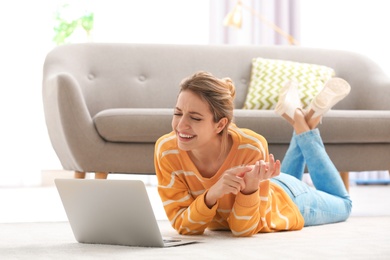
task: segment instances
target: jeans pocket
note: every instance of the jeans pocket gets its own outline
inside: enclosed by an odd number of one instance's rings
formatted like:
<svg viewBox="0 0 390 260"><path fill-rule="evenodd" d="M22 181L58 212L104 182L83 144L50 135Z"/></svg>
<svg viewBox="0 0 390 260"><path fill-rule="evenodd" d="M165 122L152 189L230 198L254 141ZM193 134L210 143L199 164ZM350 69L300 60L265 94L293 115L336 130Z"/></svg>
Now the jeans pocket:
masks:
<svg viewBox="0 0 390 260"><path fill-rule="evenodd" d="M301 194L309 192L310 187L305 183L300 180L299 180L292 176L287 174L282 174L273 178L276 180L287 188L295 198Z"/></svg>

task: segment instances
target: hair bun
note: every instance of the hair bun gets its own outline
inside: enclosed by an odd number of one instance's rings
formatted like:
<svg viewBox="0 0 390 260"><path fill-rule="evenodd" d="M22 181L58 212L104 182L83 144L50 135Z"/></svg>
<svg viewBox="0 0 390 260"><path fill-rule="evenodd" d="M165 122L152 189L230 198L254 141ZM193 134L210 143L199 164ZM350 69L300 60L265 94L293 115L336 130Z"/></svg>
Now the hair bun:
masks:
<svg viewBox="0 0 390 260"><path fill-rule="evenodd" d="M232 98L234 99L235 98L236 90L235 92L235 87L233 81L232 82L231 78L227 78L229 77L221 79L226 83L226 85L230 92Z"/></svg>

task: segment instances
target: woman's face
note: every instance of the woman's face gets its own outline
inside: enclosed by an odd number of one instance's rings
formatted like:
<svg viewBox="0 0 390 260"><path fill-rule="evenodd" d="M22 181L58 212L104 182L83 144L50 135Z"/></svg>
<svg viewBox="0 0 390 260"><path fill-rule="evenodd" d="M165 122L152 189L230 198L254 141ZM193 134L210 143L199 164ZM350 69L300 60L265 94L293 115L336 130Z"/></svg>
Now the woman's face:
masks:
<svg viewBox="0 0 390 260"><path fill-rule="evenodd" d="M208 103L192 92L187 90L188 91L183 91L179 94L174 112L172 123L172 127L176 134L179 148L186 151L195 150L207 149L215 140L219 138L218 134L223 128L220 123L215 123L211 112Z"/></svg>

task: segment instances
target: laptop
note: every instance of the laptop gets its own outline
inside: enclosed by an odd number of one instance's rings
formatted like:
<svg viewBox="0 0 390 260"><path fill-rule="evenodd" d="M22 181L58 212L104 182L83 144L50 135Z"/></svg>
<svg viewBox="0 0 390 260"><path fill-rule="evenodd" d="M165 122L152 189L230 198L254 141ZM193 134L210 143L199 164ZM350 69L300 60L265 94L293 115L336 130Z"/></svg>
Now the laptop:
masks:
<svg viewBox="0 0 390 260"><path fill-rule="evenodd" d="M104 244L129 246L152 247L167 247L195 243L199 240L181 238L168 238L164 239L161 234L149 199L145 185L141 180L108 180L86 179L55 179L55 183L61 199L71 227L76 240L81 243Z"/></svg>

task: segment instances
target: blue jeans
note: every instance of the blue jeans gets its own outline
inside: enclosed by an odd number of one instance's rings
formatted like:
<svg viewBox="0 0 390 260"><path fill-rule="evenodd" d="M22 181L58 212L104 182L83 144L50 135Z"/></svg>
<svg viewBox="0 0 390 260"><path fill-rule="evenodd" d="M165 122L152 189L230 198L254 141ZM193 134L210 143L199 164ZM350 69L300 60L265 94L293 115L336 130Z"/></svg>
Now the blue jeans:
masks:
<svg viewBox="0 0 390 260"><path fill-rule="evenodd" d="M311 226L344 221L349 217L352 207L352 202L348 193L342 181L338 171L327 154L318 129L316 129L297 135L294 132L290 145L282 162L281 170L282 174L270 180L283 188L292 199L298 207L305 220L305 226ZM309 186L305 183L301 181L305 170L306 165L315 188Z"/></svg>

